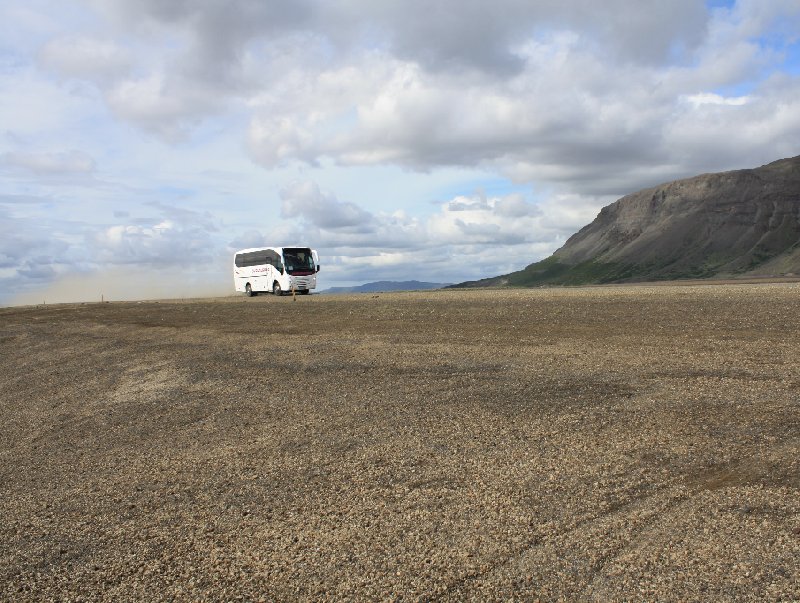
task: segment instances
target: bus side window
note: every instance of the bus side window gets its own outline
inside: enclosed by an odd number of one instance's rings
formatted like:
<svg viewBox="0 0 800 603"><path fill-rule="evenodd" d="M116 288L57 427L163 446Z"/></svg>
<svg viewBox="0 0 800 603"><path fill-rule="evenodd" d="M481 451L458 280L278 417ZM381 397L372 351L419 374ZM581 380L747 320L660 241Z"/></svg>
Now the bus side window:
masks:
<svg viewBox="0 0 800 603"><path fill-rule="evenodd" d="M280 258L279 254L274 251L270 250L267 252L267 256L266 260L268 264L272 266L283 275L283 267Z"/></svg>

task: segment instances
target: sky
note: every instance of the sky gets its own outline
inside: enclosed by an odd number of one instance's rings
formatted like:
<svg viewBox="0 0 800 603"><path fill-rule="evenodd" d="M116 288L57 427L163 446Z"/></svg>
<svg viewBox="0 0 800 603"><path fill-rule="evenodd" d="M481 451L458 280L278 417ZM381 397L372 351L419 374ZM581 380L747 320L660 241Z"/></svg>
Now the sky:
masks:
<svg viewBox="0 0 800 603"><path fill-rule="evenodd" d="M400 0L0 0L0 305L233 294L232 253L254 246L306 245L319 250L319 289L383 280L413 280L451 283L508 273L548 256L608 204L625 195L659 183L706 172L752 167L800 154L800 0L606 0Z"/></svg>

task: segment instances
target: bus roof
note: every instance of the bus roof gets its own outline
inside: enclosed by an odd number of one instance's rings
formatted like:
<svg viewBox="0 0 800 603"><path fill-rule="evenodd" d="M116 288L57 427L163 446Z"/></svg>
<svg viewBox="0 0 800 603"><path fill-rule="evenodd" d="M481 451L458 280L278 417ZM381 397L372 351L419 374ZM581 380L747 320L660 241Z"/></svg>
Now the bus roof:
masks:
<svg viewBox="0 0 800 603"><path fill-rule="evenodd" d="M235 252L235 254L246 253L269 250L280 251L284 249L307 249L311 250L312 248L306 245L286 245L284 246L272 246L264 247L248 248L239 250Z"/></svg>

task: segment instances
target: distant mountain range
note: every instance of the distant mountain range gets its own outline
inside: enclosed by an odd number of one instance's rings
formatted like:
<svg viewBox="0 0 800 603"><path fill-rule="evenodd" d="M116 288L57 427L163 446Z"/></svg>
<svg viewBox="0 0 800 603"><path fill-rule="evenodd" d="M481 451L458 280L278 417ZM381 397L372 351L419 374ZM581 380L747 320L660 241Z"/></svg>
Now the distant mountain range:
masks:
<svg viewBox="0 0 800 603"><path fill-rule="evenodd" d="M453 287L532 286L540 284L578 284L757 276L800 275L800 156L774 162L758 168L708 174L672 182L630 194L603 208L594 221L569 238L566 244L549 257L510 274L458 284Z"/></svg>
<svg viewBox="0 0 800 603"><path fill-rule="evenodd" d="M438 283L422 282L414 280L401 282L393 281L378 281L352 287L334 287L322 290L318 293L329 294L354 293L369 293L399 291L424 290L437 289L443 288L449 285L448 283Z"/></svg>

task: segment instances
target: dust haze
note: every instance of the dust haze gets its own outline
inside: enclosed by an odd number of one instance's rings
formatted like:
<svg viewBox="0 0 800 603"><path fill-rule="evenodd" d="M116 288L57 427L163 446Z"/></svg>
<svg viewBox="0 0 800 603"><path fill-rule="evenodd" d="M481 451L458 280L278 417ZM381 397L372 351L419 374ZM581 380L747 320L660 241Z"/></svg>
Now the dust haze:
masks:
<svg viewBox="0 0 800 603"><path fill-rule="evenodd" d="M20 294L11 299L10 306L64 303L112 301L130 301L164 299L187 298L219 297L235 294L231 278L221 272L210 275L204 272L193 275L190 271L178 268L167 270L146 270L125 268L92 273L65 276L41 288Z"/></svg>

